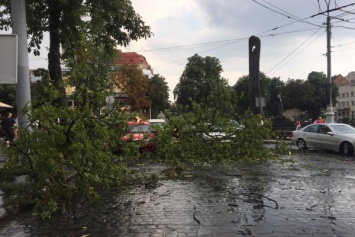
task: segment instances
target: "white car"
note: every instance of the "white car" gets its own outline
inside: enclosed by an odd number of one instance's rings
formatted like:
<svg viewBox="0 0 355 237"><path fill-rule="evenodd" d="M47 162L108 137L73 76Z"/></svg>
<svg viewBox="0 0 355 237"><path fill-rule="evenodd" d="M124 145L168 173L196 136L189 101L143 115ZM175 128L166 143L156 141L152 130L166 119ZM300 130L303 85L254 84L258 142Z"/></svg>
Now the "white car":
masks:
<svg viewBox="0 0 355 237"><path fill-rule="evenodd" d="M203 139L208 141L209 140L215 139L220 141L223 142L231 142L232 139L236 137L235 133L238 129L239 130L243 129L244 126L239 124L237 121L232 120L230 123L226 124L226 127L212 126L210 126L210 130L211 131L202 133L202 137ZM226 131L228 131L228 135L227 133Z"/></svg>
<svg viewBox="0 0 355 237"><path fill-rule="evenodd" d="M293 131L291 139L292 144L297 145L299 149L306 149L310 147L313 148L333 151L341 153L349 156L353 155L354 151L355 143L355 128L347 124L337 123L321 123L319 124L312 124L305 127L299 130Z"/></svg>
<svg viewBox="0 0 355 237"><path fill-rule="evenodd" d="M150 125L155 126L159 125L157 126L162 126L166 123L164 119L150 119L148 120L150 124Z"/></svg>

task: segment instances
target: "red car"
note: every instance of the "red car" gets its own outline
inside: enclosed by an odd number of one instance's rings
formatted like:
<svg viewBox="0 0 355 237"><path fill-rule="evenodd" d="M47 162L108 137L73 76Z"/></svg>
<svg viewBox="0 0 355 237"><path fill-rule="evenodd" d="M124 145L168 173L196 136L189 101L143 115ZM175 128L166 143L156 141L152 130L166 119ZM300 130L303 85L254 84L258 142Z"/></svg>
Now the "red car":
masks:
<svg viewBox="0 0 355 237"><path fill-rule="evenodd" d="M155 134L154 132L150 130L151 127L149 122L145 121L140 121L136 122L128 122L128 124L129 132L120 139L127 142L132 142L136 143L138 148L140 152L153 151L155 150L155 145L154 147L153 141Z"/></svg>

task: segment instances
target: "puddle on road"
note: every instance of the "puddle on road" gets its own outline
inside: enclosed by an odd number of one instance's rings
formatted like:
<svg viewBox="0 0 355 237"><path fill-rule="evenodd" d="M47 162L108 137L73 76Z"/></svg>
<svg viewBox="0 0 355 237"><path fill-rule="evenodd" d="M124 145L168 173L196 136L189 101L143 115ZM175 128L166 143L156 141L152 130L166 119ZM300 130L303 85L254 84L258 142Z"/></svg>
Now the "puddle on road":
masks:
<svg viewBox="0 0 355 237"><path fill-rule="evenodd" d="M280 162L274 161L251 165L235 165L226 170L215 167L210 169L204 168L197 171L186 170L173 177L159 180L160 184L154 189L146 189L142 185L124 194L120 194L115 192L109 193L96 205L82 204L64 216L59 215L48 221L37 220L28 214L21 214L8 219L0 224L0 236L14 236L18 237L37 236L82 236L86 234L93 236L121 236L125 233L147 233L157 230L168 232L173 230L181 235L197 236L200 234L222 232L227 230L235 235L263 235L294 236L303 235L328 236L351 236L355 230L355 213L352 211L355 207L353 199L355 195L355 182L351 182L355 177L349 174L354 173L355 165L353 160L334 155L328 155L313 153L291 155L293 162ZM165 167L155 168L159 173ZM284 158L289 159L290 155Z"/></svg>

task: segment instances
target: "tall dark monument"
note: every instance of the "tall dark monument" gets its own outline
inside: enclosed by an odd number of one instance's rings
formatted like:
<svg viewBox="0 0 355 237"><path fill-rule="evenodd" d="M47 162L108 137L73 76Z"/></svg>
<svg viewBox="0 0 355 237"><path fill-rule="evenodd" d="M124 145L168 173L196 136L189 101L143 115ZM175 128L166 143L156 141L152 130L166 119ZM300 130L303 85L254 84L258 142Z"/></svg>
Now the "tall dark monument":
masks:
<svg viewBox="0 0 355 237"><path fill-rule="evenodd" d="M256 102L260 106L261 106L260 82L259 71L260 53L261 43L259 38L255 36L251 36L249 39L249 106L251 110L254 114L259 114L263 113L261 107L256 107Z"/></svg>

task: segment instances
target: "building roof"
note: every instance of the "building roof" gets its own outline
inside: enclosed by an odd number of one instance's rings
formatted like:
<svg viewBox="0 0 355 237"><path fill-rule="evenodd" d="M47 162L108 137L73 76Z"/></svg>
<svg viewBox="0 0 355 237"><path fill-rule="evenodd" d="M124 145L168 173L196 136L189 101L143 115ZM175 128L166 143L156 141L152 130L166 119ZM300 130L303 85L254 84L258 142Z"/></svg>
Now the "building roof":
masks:
<svg viewBox="0 0 355 237"><path fill-rule="evenodd" d="M345 78L350 82L355 80L355 72L353 71L351 72L349 72L349 73Z"/></svg>
<svg viewBox="0 0 355 237"><path fill-rule="evenodd" d="M349 85L350 83L350 81L348 79L344 77L340 74L337 76L332 77L332 81L338 86L340 86Z"/></svg>
<svg viewBox="0 0 355 237"><path fill-rule="evenodd" d="M116 60L116 64L119 65L139 65L142 69L146 69L150 70L151 68L147 61L145 57L141 55L134 52L118 52L119 55L118 56Z"/></svg>

